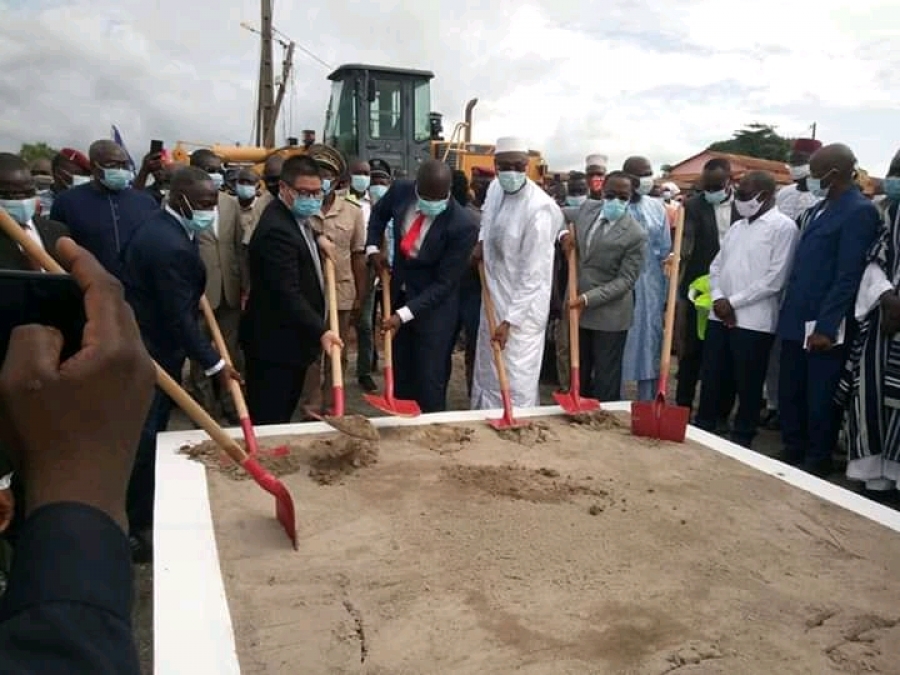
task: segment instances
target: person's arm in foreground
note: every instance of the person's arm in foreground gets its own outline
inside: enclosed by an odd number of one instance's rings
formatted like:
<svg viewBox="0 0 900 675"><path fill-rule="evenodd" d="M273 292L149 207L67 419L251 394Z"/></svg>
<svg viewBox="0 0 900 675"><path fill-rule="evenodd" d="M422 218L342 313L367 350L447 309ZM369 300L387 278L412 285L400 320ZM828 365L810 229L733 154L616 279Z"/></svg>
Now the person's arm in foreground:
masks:
<svg viewBox="0 0 900 675"><path fill-rule="evenodd" d="M154 368L141 340L133 314L125 302L121 285L88 253L65 237L58 245L58 254L84 291L87 321L80 352L60 364L62 338L56 329L34 325L15 328L0 375L0 434L25 482L27 514L20 535L6 593L0 604L0 672L42 673L138 674L139 666L131 628L133 582L130 550L126 534L125 497L140 432L154 392ZM84 415L84 399L90 399L103 415ZM54 424L46 424L46 410L54 410Z"/></svg>

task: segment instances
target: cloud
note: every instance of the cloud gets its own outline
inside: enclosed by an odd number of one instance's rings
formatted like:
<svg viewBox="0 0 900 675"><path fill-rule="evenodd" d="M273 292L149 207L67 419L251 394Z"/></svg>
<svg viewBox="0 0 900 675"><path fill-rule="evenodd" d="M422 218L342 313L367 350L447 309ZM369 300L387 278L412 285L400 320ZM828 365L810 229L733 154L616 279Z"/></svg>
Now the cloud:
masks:
<svg viewBox="0 0 900 675"><path fill-rule="evenodd" d="M579 167L588 153L604 152L616 166L629 154L646 154L657 167L684 158L752 121L777 124L785 135L803 135L814 121L823 140L848 142L870 172L881 173L900 143L896 122L900 107L900 6L893 0L821 0L813 7L773 0L759 0L739 12L720 0L610 0L598 6L575 0L420 3L404 0L291 3L275 0L275 27L329 64L360 62L433 70L433 107L445 113L448 134L469 98L477 97L474 140L488 142L509 133L526 136L556 170ZM204 143L250 142L255 104L258 37L240 27L241 21L258 24L259 6L254 0L223 0L215 5L163 0L41 0L0 2L0 96L5 103L0 125L0 148L12 149L29 140L84 147L117 123L136 154L156 138ZM327 69L298 50L291 93L285 103L283 129L293 135L308 127L321 133L329 89Z"/></svg>

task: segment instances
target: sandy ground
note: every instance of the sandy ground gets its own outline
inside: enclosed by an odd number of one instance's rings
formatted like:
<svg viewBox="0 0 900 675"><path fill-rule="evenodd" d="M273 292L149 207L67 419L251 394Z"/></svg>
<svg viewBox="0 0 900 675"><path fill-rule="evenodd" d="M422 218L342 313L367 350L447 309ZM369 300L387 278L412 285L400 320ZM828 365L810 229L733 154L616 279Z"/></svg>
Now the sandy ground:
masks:
<svg viewBox="0 0 900 675"><path fill-rule="evenodd" d="M271 498L248 480L238 480L210 457L210 483L218 542L244 672L264 674L329 673L480 675L490 673L579 674L723 674L896 673L900 650L900 536L700 446L661 444L632 438L625 417L582 425L550 418L523 432L501 436L484 424L385 430L377 446L354 443L347 453L339 441L303 438L267 439L268 445L291 441L292 456L271 461L297 499L301 546L294 554L273 516Z"/></svg>
<svg viewBox="0 0 900 675"><path fill-rule="evenodd" d="M141 658L142 672L149 675L152 671L152 567L148 566L135 567L136 585L134 619L135 636ZM457 353L448 393L448 404L451 409L468 409L468 398L466 394L461 354ZM373 416L378 414L363 401L362 394L354 378L349 376L356 373L352 369L346 379L348 412ZM762 431L754 445L757 450L768 455L776 455L780 449L778 433ZM174 412L169 430L182 430L194 428L191 422L179 411ZM552 385L543 385L541 389L542 404L552 404L552 393L556 387ZM848 487L848 482L838 473L831 477L833 481ZM674 398L674 376L670 381L670 398ZM351 369L355 363L355 356L351 355ZM626 394L633 396L634 391L626 391ZM381 378L374 376L379 383Z"/></svg>

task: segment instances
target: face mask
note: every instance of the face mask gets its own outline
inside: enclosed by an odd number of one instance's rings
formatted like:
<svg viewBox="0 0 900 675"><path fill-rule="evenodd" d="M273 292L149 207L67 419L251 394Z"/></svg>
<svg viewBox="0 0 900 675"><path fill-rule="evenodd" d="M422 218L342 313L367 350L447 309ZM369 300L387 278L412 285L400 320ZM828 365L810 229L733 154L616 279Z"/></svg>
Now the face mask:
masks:
<svg viewBox="0 0 900 675"><path fill-rule="evenodd" d="M256 186L254 185L238 184L235 189L236 189L236 194L238 198L244 200L248 200L253 199L256 195Z"/></svg>
<svg viewBox="0 0 900 675"><path fill-rule="evenodd" d="M809 176L807 179L807 187L810 193L817 198L826 198L831 186L822 186L822 179Z"/></svg>
<svg viewBox="0 0 900 675"><path fill-rule="evenodd" d="M388 186L377 184L369 186L369 193L371 198L373 202L377 202L379 200L385 195L388 190Z"/></svg>
<svg viewBox="0 0 900 675"><path fill-rule="evenodd" d="M526 176L524 172L512 171L500 171L497 177L500 185L503 190L508 193L514 193L521 189L525 183L526 179Z"/></svg>
<svg viewBox="0 0 900 675"><path fill-rule="evenodd" d="M807 165L797 166L790 166L789 170L792 180L797 181L806 178L810 175L810 168L808 164Z"/></svg>
<svg viewBox="0 0 900 675"><path fill-rule="evenodd" d="M606 199L603 204L603 217L610 222L614 222L621 218L625 213L628 205L627 201L619 199Z"/></svg>
<svg viewBox="0 0 900 675"><path fill-rule="evenodd" d="M87 184L92 180L90 176L78 175L73 175L71 178L71 186L74 187Z"/></svg>
<svg viewBox="0 0 900 675"><path fill-rule="evenodd" d="M763 202L759 199L760 195L758 195L751 199L744 201L736 199L734 200L735 209L742 218L750 218L756 215L759 211L763 204Z"/></svg>
<svg viewBox="0 0 900 675"><path fill-rule="evenodd" d="M207 229L212 225L216 218L217 211L215 208L210 210L192 210L192 218L186 221L189 228L195 232L201 232Z"/></svg>
<svg viewBox="0 0 900 675"><path fill-rule="evenodd" d="M887 198L896 201L900 201L900 177L890 176L883 179L883 190Z"/></svg>
<svg viewBox="0 0 900 675"><path fill-rule="evenodd" d="M35 214L37 205L37 198L30 198L21 200L0 200L0 209L6 211L11 218L21 225L25 225L32 219Z"/></svg>
<svg viewBox="0 0 900 675"><path fill-rule="evenodd" d="M103 177L101 181L109 190L116 191L120 191L126 189L130 185L133 180L134 176L132 171L128 169L114 168L103 168Z"/></svg>
<svg viewBox="0 0 900 675"><path fill-rule="evenodd" d="M707 202L712 205L716 205L720 204L726 200L727 196L727 190L724 189L716 191L704 191L704 197Z"/></svg>
<svg viewBox="0 0 900 675"><path fill-rule="evenodd" d="M366 175L351 175L351 187L354 192L361 194L365 193L368 188L369 190L370 182L370 176Z"/></svg>
<svg viewBox="0 0 900 675"><path fill-rule="evenodd" d="M649 194L652 190L654 186L654 181L652 176L639 177L639 185L637 191L640 195L644 196Z"/></svg>
<svg viewBox="0 0 900 675"><path fill-rule="evenodd" d="M448 199L439 200L437 201L426 200L421 198L418 199L417 210L428 218L435 218L445 211L448 205Z"/></svg>
<svg viewBox="0 0 900 675"><path fill-rule="evenodd" d="M321 189L325 195L330 194L332 186L332 181L329 179L322 179L322 185Z"/></svg>
<svg viewBox="0 0 900 675"><path fill-rule="evenodd" d="M222 174L217 172L210 172L209 175L211 180L212 180L216 190L220 190L224 183L224 178Z"/></svg>
<svg viewBox="0 0 900 675"><path fill-rule="evenodd" d="M566 202L567 206L571 207L575 207L580 206L585 203L587 199L587 195L581 195L579 196L570 196L566 197Z"/></svg>
<svg viewBox="0 0 900 675"><path fill-rule="evenodd" d="M53 178L49 176L40 175L34 177L35 186L38 191L47 190L51 188L53 183Z"/></svg>
<svg viewBox="0 0 900 675"><path fill-rule="evenodd" d="M661 193L662 198L666 201L670 201L672 197L672 192L668 190L666 190Z"/></svg>
<svg viewBox="0 0 900 675"><path fill-rule="evenodd" d="M304 219L316 214L320 211L322 204L322 199L310 197L302 197L298 196L292 202L291 210L295 217Z"/></svg>

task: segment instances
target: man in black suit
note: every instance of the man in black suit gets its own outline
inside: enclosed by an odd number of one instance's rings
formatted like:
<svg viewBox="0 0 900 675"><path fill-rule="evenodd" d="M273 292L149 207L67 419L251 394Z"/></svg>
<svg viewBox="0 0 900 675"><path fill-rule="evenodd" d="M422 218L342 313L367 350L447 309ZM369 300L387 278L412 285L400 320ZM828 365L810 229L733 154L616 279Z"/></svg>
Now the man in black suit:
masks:
<svg viewBox="0 0 900 675"><path fill-rule="evenodd" d="M675 340L678 363L676 398L677 405L692 408L701 367L703 342L698 336L696 309L688 297L689 285L698 278L708 274L711 263L719 251L721 239L732 223L741 219L734 206L734 194L731 178L731 164L726 158L717 157L707 161L702 171L701 182L702 191L691 198L685 203L684 233L678 295L678 319ZM727 408L722 411L722 416L727 419L734 401L734 383L723 383L727 395L722 396Z"/></svg>
<svg viewBox="0 0 900 675"><path fill-rule="evenodd" d="M240 375L221 358L201 329L199 303L206 285L206 272L200 257L196 236L211 225L216 216L218 192L208 173L195 167L186 167L173 173L167 206L152 215L136 231L123 256L122 277L127 300L133 308L142 337L152 357L177 382L187 357L199 363L208 377L219 376L223 390L227 389L230 379L240 380ZM142 434L128 495L129 526L136 559L143 560L150 556L150 547L146 534L152 527L155 480L155 453L156 435L167 428L172 402L161 390L157 391Z"/></svg>
<svg viewBox="0 0 900 675"><path fill-rule="evenodd" d="M304 155L284 160L277 195L264 210L250 240L247 255L250 291L240 329L240 336L246 363L248 404L252 418L259 424L289 423L302 393L306 371L317 359L321 350L330 355L333 346L344 346L338 335L327 329L325 283L319 248L327 255L332 254L331 244L324 235L316 237L308 219L319 212L324 195L319 168L315 161Z"/></svg>
<svg viewBox="0 0 900 675"><path fill-rule="evenodd" d="M448 165L436 160L427 160L419 166L416 181L397 181L373 208L369 221L366 252L377 272L388 268L387 258L380 250L387 223L394 221L394 249L391 290L394 313L383 320L382 331L396 331L396 348L394 352L397 397L416 400L424 413L446 410L446 393L449 376L449 361L446 357L453 345L458 314L460 281L469 268L469 259L478 237L478 227L470 211L451 198L452 173Z"/></svg>

